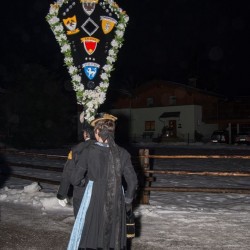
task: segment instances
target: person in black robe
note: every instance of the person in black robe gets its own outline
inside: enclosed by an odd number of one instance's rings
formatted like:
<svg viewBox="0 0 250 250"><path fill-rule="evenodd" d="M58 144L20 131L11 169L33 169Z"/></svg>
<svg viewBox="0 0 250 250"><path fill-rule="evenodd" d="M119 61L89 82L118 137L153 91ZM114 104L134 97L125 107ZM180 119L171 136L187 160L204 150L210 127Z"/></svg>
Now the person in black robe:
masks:
<svg viewBox="0 0 250 250"><path fill-rule="evenodd" d="M79 143L71 149L68 155L68 157L64 167L60 184L57 194L57 198L60 205L65 207L68 202L68 199L70 195L70 192L73 188L73 208L74 216L76 217L80 206L83 194L85 184L83 179L81 185L75 186L72 185L70 180L71 178L71 174L76 170L76 166L79 159L79 157L83 151L91 145L95 140L93 129L90 125L85 122L82 129L83 137L84 141Z"/></svg>
<svg viewBox="0 0 250 250"><path fill-rule="evenodd" d="M132 202L134 198L137 186L137 177L132 163L130 154L123 148L118 146L114 141L115 121L117 118L108 114L101 114L99 118L95 119L91 124L94 128L95 137L97 141L91 145L88 149L83 151L79 158L76 171L72 176L71 182L75 185L79 185L87 174L88 182L82 202L81 207L85 207L85 213L84 209L80 209L72 231L68 249L100 249L107 250L112 249L117 250L126 249L127 240L126 233L126 211L132 207ZM76 228L81 228L81 233L79 241L73 248L73 242L76 237L77 232ZM123 189L122 180L123 176L126 182L126 190ZM77 226L82 223L82 228Z"/></svg>

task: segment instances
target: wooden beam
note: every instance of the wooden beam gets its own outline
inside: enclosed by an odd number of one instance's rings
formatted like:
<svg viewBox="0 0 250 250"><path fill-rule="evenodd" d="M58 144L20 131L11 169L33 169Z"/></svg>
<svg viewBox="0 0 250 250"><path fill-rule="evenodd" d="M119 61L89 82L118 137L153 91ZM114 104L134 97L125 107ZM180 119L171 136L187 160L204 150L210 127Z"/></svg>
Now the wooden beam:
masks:
<svg viewBox="0 0 250 250"><path fill-rule="evenodd" d="M197 192L216 193L237 193L246 194L250 194L250 189L246 189L228 188L204 188L196 187L198 188L180 187L154 187L150 186L152 187L145 187L143 188L145 191L149 191L168 192Z"/></svg>
<svg viewBox="0 0 250 250"><path fill-rule="evenodd" d="M8 162L6 163L5 164L5 165L14 167L18 167L29 168L36 169L45 170L58 172L62 172L63 170L63 165L61 168L59 167L44 166L31 164L25 163L18 163L12 162Z"/></svg>
<svg viewBox="0 0 250 250"><path fill-rule="evenodd" d="M202 172L188 171L181 171L163 170L144 170L145 173L156 174L163 174L180 175L191 175L208 176L231 176L246 177L250 177L250 172L214 172L206 171Z"/></svg>
<svg viewBox="0 0 250 250"><path fill-rule="evenodd" d="M144 158L161 159L250 159L250 154L249 156L243 155L150 155L146 156L138 156Z"/></svg>

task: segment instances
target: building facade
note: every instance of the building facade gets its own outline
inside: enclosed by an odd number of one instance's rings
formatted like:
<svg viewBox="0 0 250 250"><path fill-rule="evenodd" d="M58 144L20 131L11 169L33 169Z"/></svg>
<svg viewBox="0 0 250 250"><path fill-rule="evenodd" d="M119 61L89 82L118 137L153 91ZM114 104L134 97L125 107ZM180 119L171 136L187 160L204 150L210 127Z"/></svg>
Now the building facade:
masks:
<svg viewBox="0 0 250 250"><path fill-rule="evenodd" d="M111 111L112 113L125 118L130 125L128 129L129 131L128 136L134 140L151 138L150 139L159 138L162 140L174 140L187 141L208 140L214 130L218 128L218 105L219 101L222 97L213 93L201 90L190 86L164 81L152 81L138 88L133 95L129 95L118 98L114 105L114 107Z"/></svg>
<svg viewBox="0 0 250 250"><path fill-rule="evenodd" d="M119 118L123 117L122 122L118 123L118 127L125 127L124 130L119 128L119 132L125 134L129 131L128 135L133 141L148 140L156 139L156 141L180 141L191 142L203 140L208 140L210 137L212 132L218 128L218 124L207 124L202 121L202 107L199 105L180 105L182 106L160 107L143 108L121 109L112 109L111 113L118 116ZM124 126L126 120L131 126ZM198 138L200 135L202 138Z"/></svg>

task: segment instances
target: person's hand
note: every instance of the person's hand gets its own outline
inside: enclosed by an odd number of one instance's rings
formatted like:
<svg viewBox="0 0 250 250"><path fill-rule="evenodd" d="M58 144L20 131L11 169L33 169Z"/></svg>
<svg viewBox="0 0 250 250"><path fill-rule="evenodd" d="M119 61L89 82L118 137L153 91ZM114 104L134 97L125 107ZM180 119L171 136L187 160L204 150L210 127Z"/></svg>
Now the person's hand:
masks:
<svg viewBox="0 0 250 250"><path fill-rule="evenodd" d="M68 201L68 199L66 198L62 200L60 199L58 199L58 203L63 207L65 207L67 205Z"/></svg>

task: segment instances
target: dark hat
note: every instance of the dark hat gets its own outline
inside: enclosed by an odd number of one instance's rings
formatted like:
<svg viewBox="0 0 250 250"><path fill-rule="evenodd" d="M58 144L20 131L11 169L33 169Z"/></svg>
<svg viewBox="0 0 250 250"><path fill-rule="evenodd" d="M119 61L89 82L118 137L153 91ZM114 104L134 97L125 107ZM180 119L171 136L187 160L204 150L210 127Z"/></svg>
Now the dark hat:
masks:
<svg viewBox="0 0 250 250"><path fill-rule="evenodd" d="M98 121L105 120L110 120L115 122L118 118L110 114L106 113L98 113L95 118L91 123L91 127L92 126L94 127Z"/></svg>

